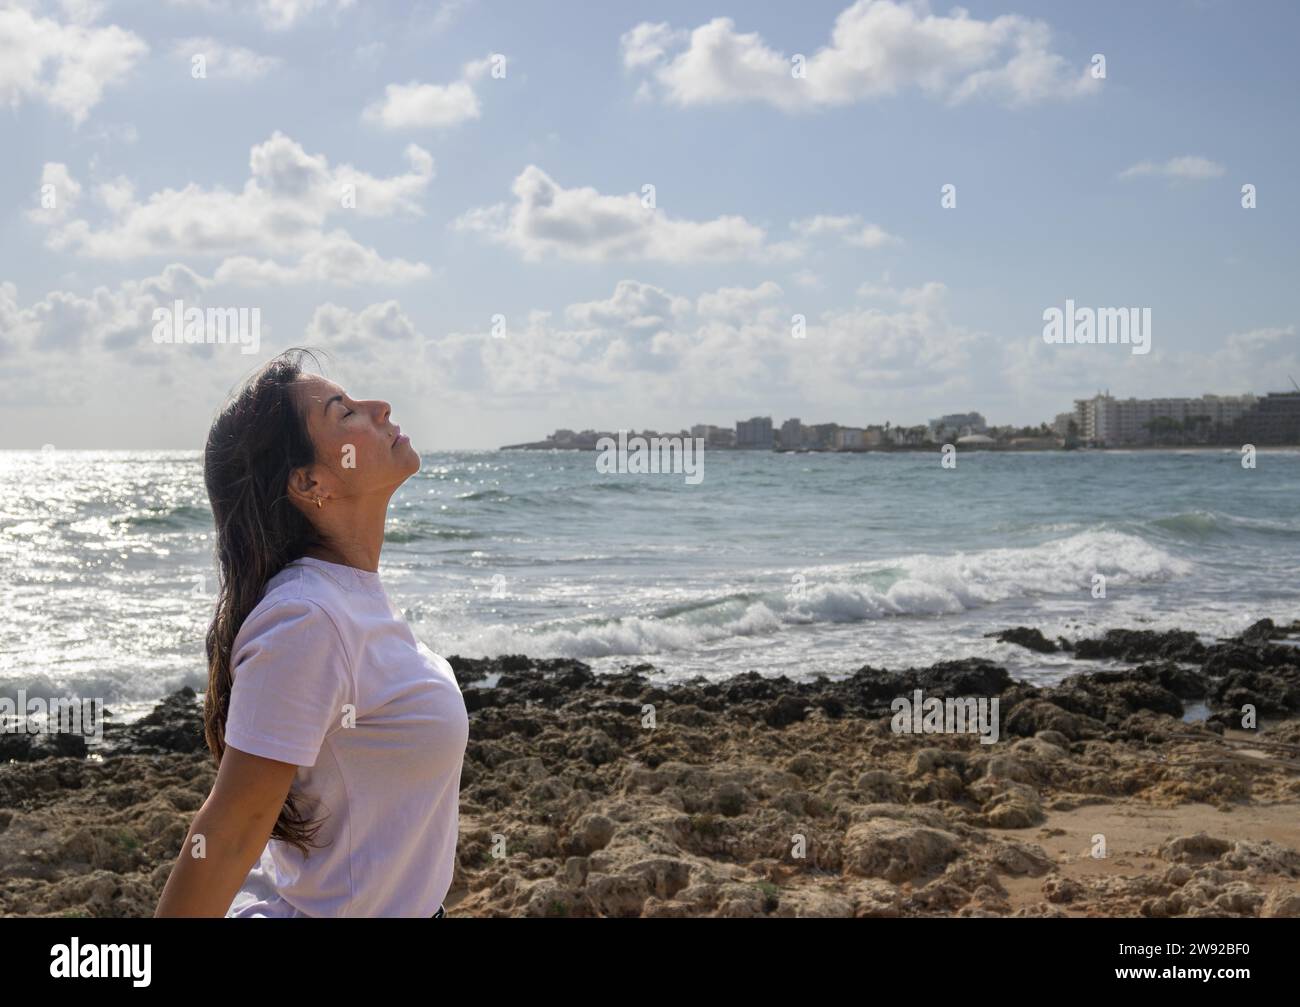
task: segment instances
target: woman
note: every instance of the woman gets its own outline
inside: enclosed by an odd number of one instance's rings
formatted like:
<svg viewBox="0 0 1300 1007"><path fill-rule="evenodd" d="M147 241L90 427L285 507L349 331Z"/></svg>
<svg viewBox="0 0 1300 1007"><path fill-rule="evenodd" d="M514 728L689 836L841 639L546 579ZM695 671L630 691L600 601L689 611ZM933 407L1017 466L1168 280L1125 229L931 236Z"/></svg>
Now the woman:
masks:
<svg viewBox="0 0 1300 1007"><path fill-rule="evenodd" d="M215 519L221 583L207 642L209 679L205 702L205 736L219 768L212 792L196 815L155 916L304 917L441 916L455 865L460 775L469 730L466 708L451 666L421 643L389 601L377 573L388 504L395 490L420 468L420 458L381 401L355 399L334 383L302 369L305 351L293 350L270 361L230 401L211 426L204 455L205 482Z"/></svg>

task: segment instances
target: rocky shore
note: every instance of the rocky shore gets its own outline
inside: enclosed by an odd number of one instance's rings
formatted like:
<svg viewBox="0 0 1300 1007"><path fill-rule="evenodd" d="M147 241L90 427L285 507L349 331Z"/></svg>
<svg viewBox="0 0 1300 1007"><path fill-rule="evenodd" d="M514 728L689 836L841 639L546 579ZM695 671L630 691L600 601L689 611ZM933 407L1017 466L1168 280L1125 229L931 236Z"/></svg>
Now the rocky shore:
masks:
<svg viewBox="0 0 1300 1007"><path fill-rule="evenodd" d="M577 660L451 658L472 719L463 773L457 871L447 903L450 918L472 916L1300 916L1300 622L1281 628L1265 619L1234 639L1207 643L1192 632L1113 631L1096 640L1050 640L1022 626L998 634L1000 646L1071 652L1081 671L1050 688L1016 682L994 661L974 659L894 671L865 666L838 679L801 682L750 675L658 685L648 664L599 677ZM103 746L86 753L79 739L0 734L0 916L151 916L193 816L216 775L202 739L198 697L183 689L135 725L107 724ZM891 703L919 690L929 699L997 698L1000 733L991 745L972 733L897 733Z"/></svg>

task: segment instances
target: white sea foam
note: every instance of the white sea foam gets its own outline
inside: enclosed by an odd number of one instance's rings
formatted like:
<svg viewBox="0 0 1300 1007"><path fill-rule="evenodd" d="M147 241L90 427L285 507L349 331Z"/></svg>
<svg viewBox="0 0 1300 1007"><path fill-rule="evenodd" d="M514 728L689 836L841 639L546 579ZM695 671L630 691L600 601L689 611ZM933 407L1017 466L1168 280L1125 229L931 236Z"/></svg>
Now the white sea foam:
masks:
<svg viewBox="0 0 1300 1007"><path fill-rule="evenodd" d="M1113 531L1088 531L1041 545L941 555L915 555L888 561L808 571L803 597L793 599L784 589L753 596L701 596L694 605L675 605L671 616L638 615L596 622L553 624L524 633L507 626L479 627L449 645L468 654L524 653L582 658L661 653L705 648L725 640L779 633L785 626L861 622L891 617L952 615L1010 600L1044 596L1089 595L1093 574L1101 574L1115 587L1163 580L1189 574L1194 566L1137 537Z"/></svg>

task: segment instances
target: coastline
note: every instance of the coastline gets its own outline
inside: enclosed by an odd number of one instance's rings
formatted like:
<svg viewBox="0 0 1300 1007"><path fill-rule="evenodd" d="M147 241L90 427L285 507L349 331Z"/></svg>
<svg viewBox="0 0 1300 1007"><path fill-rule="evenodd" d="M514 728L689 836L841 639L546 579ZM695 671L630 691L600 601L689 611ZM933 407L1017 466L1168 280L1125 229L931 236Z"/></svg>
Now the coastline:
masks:
<svg viewBox="0 0 1300 1007"><path fill-rule="evenodd" d="M451 658L472 719L462 778L460 836L454 882L445 902L449 916L1300 916L1300 622L1281 629L1265 619L1233 639L1204 645L1194 633L1112 630L1098 640L1064 642L1089 669L1046 688L1015 682L998 663L976 658L896 671L866 667L801 683L747 673L716 681L650 684L648 664L598 676L577 659ZM197 696L182 689L135 725L106 725L103 756L51 753L41 739L18 752L23 736L11 736L0 774L0 916L150 916L194 814L216 775L202 738ZM896 733L890 703L916 690L930 697L994 697L1000 703L1000 737L988 745L973 733ZM998 634L1005 646L1043 650L1061 645L1029 627ZM1256 706L1259 728L1240 729L1242 705Z"/></svg>

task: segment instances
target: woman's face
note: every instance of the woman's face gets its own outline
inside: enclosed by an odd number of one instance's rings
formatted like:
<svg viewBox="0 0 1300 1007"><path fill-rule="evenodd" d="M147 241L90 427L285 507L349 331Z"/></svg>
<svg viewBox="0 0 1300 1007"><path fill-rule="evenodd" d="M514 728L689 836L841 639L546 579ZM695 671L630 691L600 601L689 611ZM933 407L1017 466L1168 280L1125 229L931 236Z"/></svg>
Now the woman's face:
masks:
<svg viewBox="0 0 1300 1007"><path fill-rule="evenodd" d="M407 437L390 418L391 407L386 401L353 399L340 385L317 375L303 375L294 387L318 458L312 474L319 484L318 495L339 499L364 495L395 487L420 469L420 458Z"/></svg>

